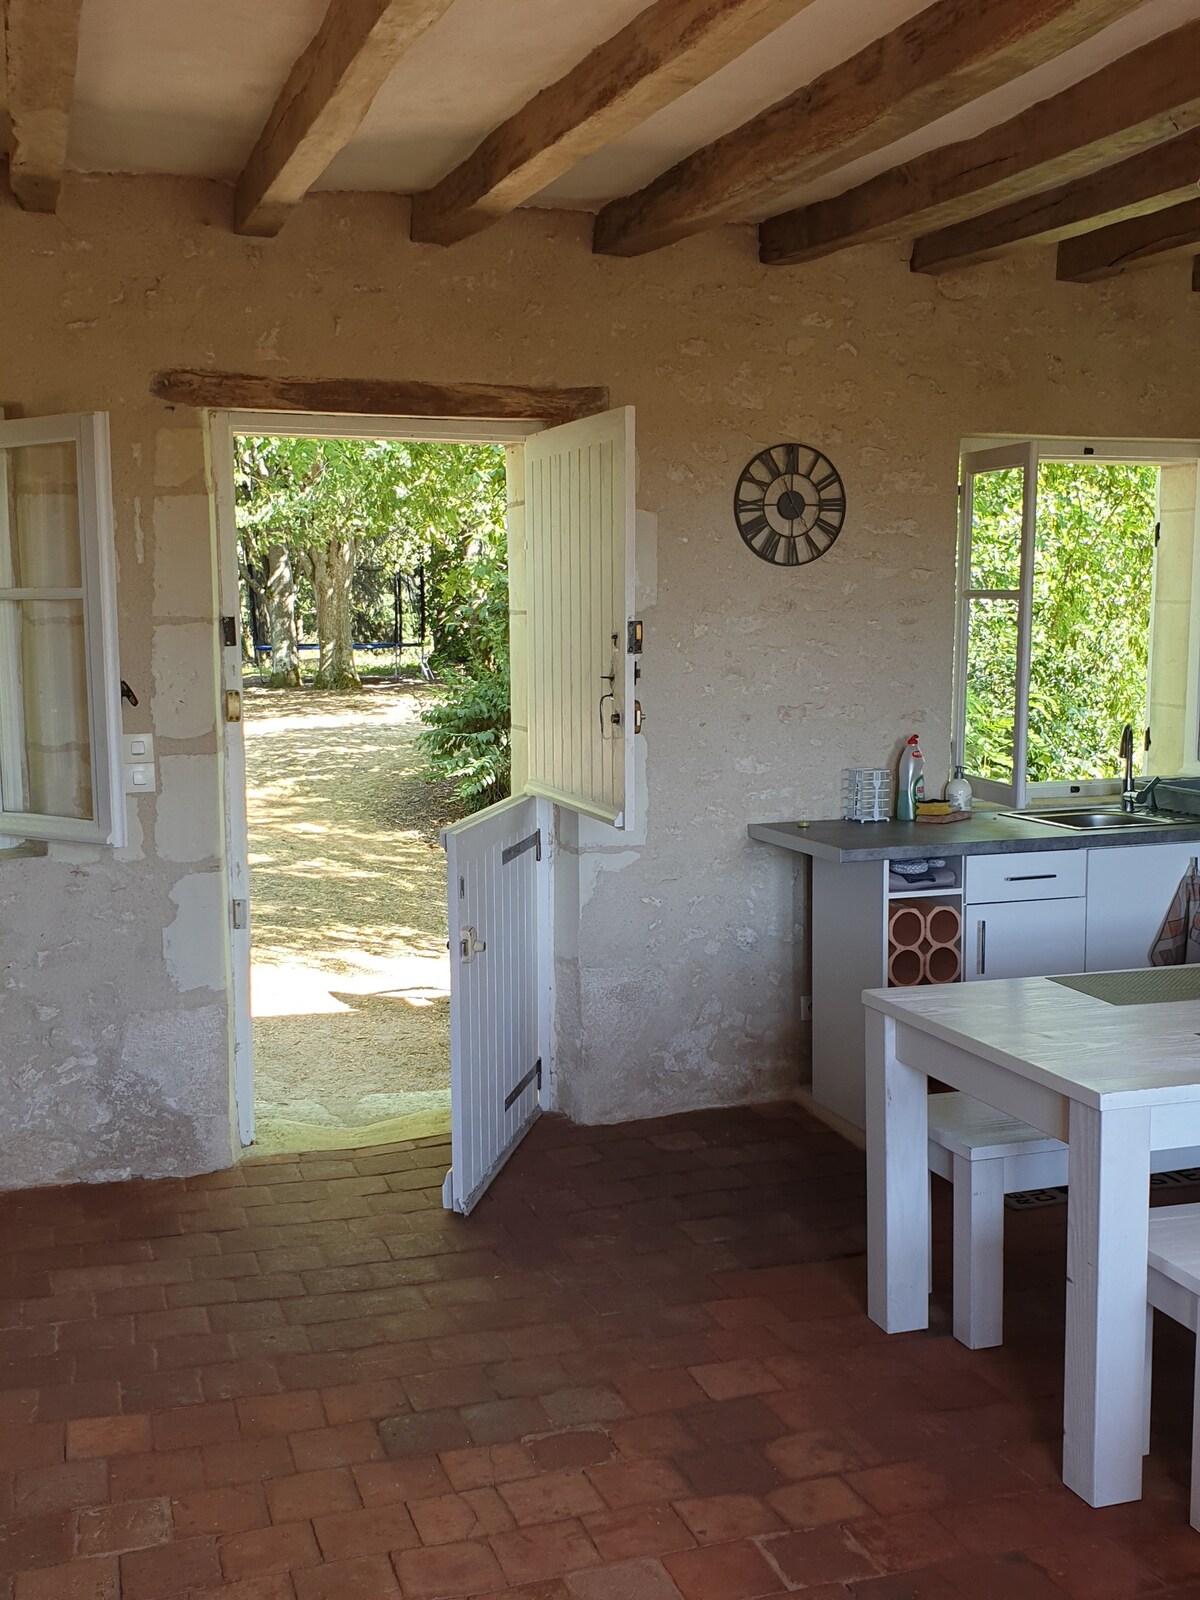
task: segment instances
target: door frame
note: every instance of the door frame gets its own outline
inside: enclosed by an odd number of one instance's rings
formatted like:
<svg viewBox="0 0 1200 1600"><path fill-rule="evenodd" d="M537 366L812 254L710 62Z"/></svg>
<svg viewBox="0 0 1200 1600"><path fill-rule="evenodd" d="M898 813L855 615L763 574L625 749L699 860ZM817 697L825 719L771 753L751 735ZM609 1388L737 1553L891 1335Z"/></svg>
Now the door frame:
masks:
<svg viewBox="0 0 1200 1600"><path fill-rule="evenodd" d="M203 416L211 488L220 618L234 618L234 643L226 643L218 622L222 727L223 856L229 923L227 987L231 999L229 1040L234 1106L241 1145L250 1146L254 1139L254 1079L250 982L251 938L244 732L240 716L231 722L225 713L227 694L242 694L240 577L238 572L233 455L235 434L253 434L308 438L355 438L460 443L520 444L549 425L539 420L466 419L259 411L204 411ZM551 1047L553 1011L553 940L539 951L544 1044ZM553 871L548 862L542 884L541 929L550 929ZM541 1105L551 1104L553 1049L543 1079Z"/></svg>

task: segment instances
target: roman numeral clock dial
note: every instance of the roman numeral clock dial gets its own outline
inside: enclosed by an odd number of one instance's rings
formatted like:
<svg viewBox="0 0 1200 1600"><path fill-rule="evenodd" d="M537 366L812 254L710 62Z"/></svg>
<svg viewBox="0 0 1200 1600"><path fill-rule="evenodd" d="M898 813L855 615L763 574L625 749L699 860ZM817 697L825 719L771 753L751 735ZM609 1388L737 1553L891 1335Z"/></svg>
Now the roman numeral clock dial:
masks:
<svg viewBox="0 0 1200 1600"><path fill-rule="evenodd" d="M739 478L734 498L735 521L742 539L755 555L775 566L796 567L818 559L829 551L842 529L846 508L843 480L828 458L812 447L796 443L780 443L764 449L748 463Z"/></svg>

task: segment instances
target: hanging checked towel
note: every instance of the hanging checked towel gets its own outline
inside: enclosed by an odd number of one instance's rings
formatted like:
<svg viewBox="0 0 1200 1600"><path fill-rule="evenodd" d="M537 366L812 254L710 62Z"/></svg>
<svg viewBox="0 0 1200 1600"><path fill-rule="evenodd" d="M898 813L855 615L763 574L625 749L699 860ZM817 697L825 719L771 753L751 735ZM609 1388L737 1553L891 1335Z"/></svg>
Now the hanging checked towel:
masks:
<svg viewBox="0 0 1200 1600"><path fill-rule="evenodd" d="M1188 870L1179 884L1162 924L1149 951L1149 959L1152 967L1200 963L1200 876L1196 858L1192 858Z"/></svg>

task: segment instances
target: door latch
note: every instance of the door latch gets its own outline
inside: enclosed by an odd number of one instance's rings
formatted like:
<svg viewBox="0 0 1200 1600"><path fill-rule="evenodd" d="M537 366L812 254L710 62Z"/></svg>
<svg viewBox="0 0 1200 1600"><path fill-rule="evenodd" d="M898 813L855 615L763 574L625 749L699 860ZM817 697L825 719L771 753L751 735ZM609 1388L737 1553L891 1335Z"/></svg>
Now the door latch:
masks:
<svg viewBox="0 0 1200 1600"><path fill-rule="evenodd" d="M475 956L486 951L486 942L480 939L477 934L477 930L472 926L464 926L460 934L460 957L463 964L469 964L474 960Z"/></svg>
<svg viewBox="0 0 1200 1600"><path fill-rule="evenodd" d="M231 916L232 926L236 931L246 928L248 924L248 900L234 898L231 903Z"/></svg>

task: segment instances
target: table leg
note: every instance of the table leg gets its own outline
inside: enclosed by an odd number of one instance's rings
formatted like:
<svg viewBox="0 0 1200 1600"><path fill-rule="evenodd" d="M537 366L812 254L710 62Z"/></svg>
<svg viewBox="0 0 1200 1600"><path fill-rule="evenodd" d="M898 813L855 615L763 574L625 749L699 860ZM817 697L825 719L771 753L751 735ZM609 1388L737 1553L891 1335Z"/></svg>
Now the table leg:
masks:
<svg viewBox="0 0 1200 1600"><path fill-rule="evenodd" d="M902 1332L929 1326L929 1178L926 1074L896 1060L894 1019L867 1008L866 1103L868 1241L868 1313L886 1332Z"/></svg>
<svg viewBox="0 0 1200 1600"><path fill-rule="evenodd" d="M1069 1175L1063 1477L1066 1484L1093 1507L1126 1502L1141 1497L1144 1422L1143 1399L1146 1310L1150 1112L1145 1108L1124 1108L1104 1111L1072 1101L1069 1116Z"/></svg>

